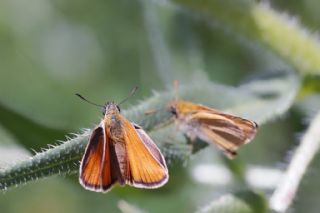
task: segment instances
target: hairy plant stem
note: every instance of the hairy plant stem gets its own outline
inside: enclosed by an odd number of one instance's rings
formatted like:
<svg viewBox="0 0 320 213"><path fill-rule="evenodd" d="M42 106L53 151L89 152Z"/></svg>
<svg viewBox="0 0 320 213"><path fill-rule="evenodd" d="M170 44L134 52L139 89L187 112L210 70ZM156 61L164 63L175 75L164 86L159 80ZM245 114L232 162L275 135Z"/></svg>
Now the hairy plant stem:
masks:
<svg viewBox="0 0 320 213"><path fill-rule="evenodd" d="M294 75L288 74L282 78L270 79L257 81L236 88L215 84L206 80L198 80L198 84L185 86L181 85L179 92L179 96L184 99L205 104L223 110L228 109L229 112L252 119L261 124L276 116L283 114L291 105L293 101L298 88L298 84ZM183 133L177 130L172 121L172 116L168 109L168 102L172 100L177 92L171 91L154 93L153 96L128 110L123 111L124 116L143 127L150 135L157 144L163 153L169 166L175 161L184 161L193 154L204 147L197 148L190 145ZM85 130L80 134L75 134L73 138L68 138L64 143L53 146L27 160L21 161L0 170L0 189L5 189L13 185L17 186L32 180L62 173L70 173L77 172L79 167L79 161L82 156L92 130ZM263 85L266 90L270 89L274 94L273 98L264 99L263 95L256 84ZM221 99L221 94L224 94L224 99Z"/></svg>
<svg viewBox="0 0 320 213"><path fill-rule="evenodd" d="M270 208L278 212L285 212L291 204L293 200L298 189L300 183L310 164L317 153L318 153L320 145L320 112L318 112L304 136L301 141L299 146L294 153L287 169L282 180L274 192L270 199Z"/></svg>

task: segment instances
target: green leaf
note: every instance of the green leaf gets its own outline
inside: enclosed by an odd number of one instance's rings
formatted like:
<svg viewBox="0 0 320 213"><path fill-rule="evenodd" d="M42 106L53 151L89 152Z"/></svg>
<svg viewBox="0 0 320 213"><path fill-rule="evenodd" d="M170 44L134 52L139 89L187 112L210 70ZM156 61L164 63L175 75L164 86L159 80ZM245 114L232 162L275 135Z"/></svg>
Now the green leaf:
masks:
<svg viewBox="0 0 320 213"><path fill-rule="evenodd" d="M13 164L16 162L28 159L30 157L30 153L27 150L16 143L16 139L5 129L0 125L0 157L1 155L0 164L0 170L3 168Z"/></svg>
<svg viewBox="0 0 320 213"><path fill-rule="evenodd" d="M299 97L303 98L304 97L311 94L318 93L320 92L320 76L306 76L303 80L302 87L301 91L299 93Z"/></svg>
<svg viewBox="0 0 320 213"><path fill-rule="evenodd" d="M41 125L22 115L0 104L0 115L1 119L0 124L15 136L16 140L21 144L30 149L30 148L34 149L38 149L46 145L48 141L52 141L57 140L57 137L63 138L67 132L58 129L54 129Z"/></svg>
<svg viewBox="0 0 320 213"><path fill-rule="evenodd" d="M257 123L262 124L286 112L292 104L299 85L296 76L289 73L282 75L277 75L264 79L257 79L244 85L237 87L232 87L216 84L203 79L198 79L194 83L187 85L182 85L179 89L179 96L184 99L200 103L255 120ZM171 121L171 115L168 109L168 101L172 100L176 93L172 90L170 91L154 93L154 95L137 105L123 111L124 116L138 124L148 131L150 135L161 149L167 160L169 165L175 161L184 161L190 157L194 152L193 148L188 142L182 132L177 131L177 127ZM68 138L66 142L51 148L46 151L37 154L28 160L20 162L1 171L0 172L0 188L4 189L13 185L17 185L32 180L60 173L78 172L79 162L82 156L90 134L92 130L84 130L81 134L77 134L72 138ZM151 110L155 112L149 115L145 114ZM261 85L265 91L260 90Z"/></svg>

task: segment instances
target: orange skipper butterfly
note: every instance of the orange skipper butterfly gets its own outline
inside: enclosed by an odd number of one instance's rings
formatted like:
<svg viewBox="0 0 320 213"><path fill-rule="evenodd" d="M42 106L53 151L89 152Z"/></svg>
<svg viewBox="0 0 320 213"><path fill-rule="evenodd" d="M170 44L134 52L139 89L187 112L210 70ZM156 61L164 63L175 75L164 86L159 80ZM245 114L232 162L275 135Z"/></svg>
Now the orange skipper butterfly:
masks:
<svg viewBox="0 0 320 213"><path fill-rule="evenodd" d="M258 126L256 122L239 117L221 112L215 109L202 105L193 103L188 101L180 100L177 98L169 103L169 110L174 115L175 121L179 129L186 134L187 137L193 141L198 138L210 144L216 144L231 160L237 155L237 149L243 144L249 143L255 136Z"/></svg>
<svg viewBox="0 0 320 213"><path fill-rule="evenodd" d="M76 95L82 99L92 104L102 107L104 116L99 125L93 131L80 164L80 168L79 183L86 189L98 192L108 192L116 182L123 186L126 184L139 188L158 188L165 184L168 180L168 171L164 157L157 146L142 128L126 119L120 112L119 104L112 102L108 102L103 106L92 103L77 93ZM137 88L132 91L130 96L135 92ZM129 96L121 102L121 103L129 97Z"/></svg>

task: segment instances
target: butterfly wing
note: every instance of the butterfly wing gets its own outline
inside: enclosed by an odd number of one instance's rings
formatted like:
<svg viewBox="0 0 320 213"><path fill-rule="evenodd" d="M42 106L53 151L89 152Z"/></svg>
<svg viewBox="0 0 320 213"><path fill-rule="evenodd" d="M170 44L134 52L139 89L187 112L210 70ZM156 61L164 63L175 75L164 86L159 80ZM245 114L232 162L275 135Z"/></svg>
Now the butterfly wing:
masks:
<svg viewBox="0 0 320 213"><path fill-rule="evenodd" d="M123 119L123 123L124 139L125 141L128 159L128 165L129 173L126 179L127 183L136 187L143 188L157 188L163 185L167 182L168 178L168 171L164 159L162 155L157 147L151 139L142 129L135 126L125 119Z"/></svg>
<svg viewBox="0 0 320 213"><path fill-rule="evenodd" d="M133 124L138 135L144 144L156 159L163 167L167 169L166 163L164 158L159 149L148 135L141 127L135 124Z"/></svg>
<svg viewBox="0 0 320 213"><path fill-rule="evenodd" d="M119 177L119 170L117 166L114 148L115 147L111 147L110 139L109 135L108 130L104 130L103 126L98 126L93 132L91 136L84 155L80 165L80 173L79 180L81 184L85 188L89 190L100 192L105 192L109 190ZM111 166L111 161L115 162Z"/></svg>
<svg viewBox="0 0 320 213"><path fill-rule="evenodd" d="M199 138L204 140L210 143L214 143L226 153L229 158L234 158L236 154L236 150L238 149L240 145L245 144L251 141L256 134L257 124L249 120L227 114L222 113L215 110L211 111L207 110L207 111L195 111L190 117L190 123L198 127L196 129L196 134Z"/></svg>

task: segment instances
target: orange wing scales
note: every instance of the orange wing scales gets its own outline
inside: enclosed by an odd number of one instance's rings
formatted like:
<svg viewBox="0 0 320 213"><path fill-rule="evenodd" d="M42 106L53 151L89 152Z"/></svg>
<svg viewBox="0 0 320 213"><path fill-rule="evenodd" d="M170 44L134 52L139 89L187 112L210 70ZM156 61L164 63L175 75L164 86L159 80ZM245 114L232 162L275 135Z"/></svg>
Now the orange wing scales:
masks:
<svg viewBox="0 0 320 213"><path fill-rule="evenodd" d="M112 102L104 105L104 117L99 126L94 129L92 133L80 164L79 179L81 185L86 189L99 192L107 192L117 182L121 185L127 184L142 188L156 188L165 184L168 179L168 171L163 157L160 151L149 136L139 127L131 123L121 115L119 107Z"/></svg>
<svg viewBox="0 0 320 213"><path fill-rule="evenodd" d="M158 148L154 143L152 140L146 133L142 128L136 125L134 125L135 128L138 135L143 142L144 144L148 149L151 153L161 165L165 168L167 168L164 157L163 156Z"/></svg>
<svg viewBox="0 0 320 213"><path fill-rule="evenodd" d="M103 133L103 127L97 127L93 132L88 144L83 158L81 162L80 169L80 175L79 179L81 184L87 189L94 191L103 192L108 191L117 180L117 170L113 169L114 173L111 173L111 157L112 152L110 152L110 142L108 137L109 133L107 132Z"/></svg>
<svg viewBox="0 0 320 213"><path fill-rule="evenodd" d="M88 144L83 158L81 162L80 171L80 182L84 187L89 188L95 189L100 187L101 182L100 177L100 168L102 160L103 148L103 130L100 126L93 131L93 132L90 139ZM97 161L99 165L97 167Z"/></svg>
<svg viewBox="0 0 320 213"><path fill-rule="evenodd" d="M79 179L81 184L87 189L100 192L107 192L117 181L121 185L127 184L142 188L156 188L165 184L168 179L168 171L163 157L160 151L148 135L140 128L136 127L128 121L121 118L123 126L122 125L123 136L120 140L112 141L111 134L107 128L104 133L101 126L96 128L93 132L88 144L80 166L80 175Z"/></svg>
<svg viewBox="0 0 320 213"><path fill-rule="evenodd" d="M240 145L250 142L254 138L258 126L255 122L231 115L223 113L211 108L186 101L173 101L170 110L175 115L182 130L185 131L186 135L193 139L197 137L209 143L213 143L215 144L226 153L229 158L234 158L236 151Z"/></svg>
<svg viewBox="0 0 320 213"><path fill-rule="evenodd" d="M167 182L168 178L168 171L166 165L159 161L155 155L156 152L158 151L157 155L163 158L160 152L156 146L150 138L146 146L143 140L139 135L134 126L128 121L123 124L124 128L125 134L124 134L126 145L129 163L130 173L131 177L127 183L137 187L146 188L156 188L161 186ZM147 147L152 145L153 149L152 150ZM146 138L143 139L146 140Z"/></svg>
<svg viewBox="0 0 320 213"><path fill-rule="evenodd" d="M217 114L216 112L213 114L209 112L199 112L194 116L193 121L198 122L199 128L198 136L204 139L208 142L214 143L218 145L218 147L225 151L229 158L233 158L237 155L236 151L240 145L245 144L251 141L254 136L256 132L256 124L248 120L238 117L221 113Z"/></svg>

